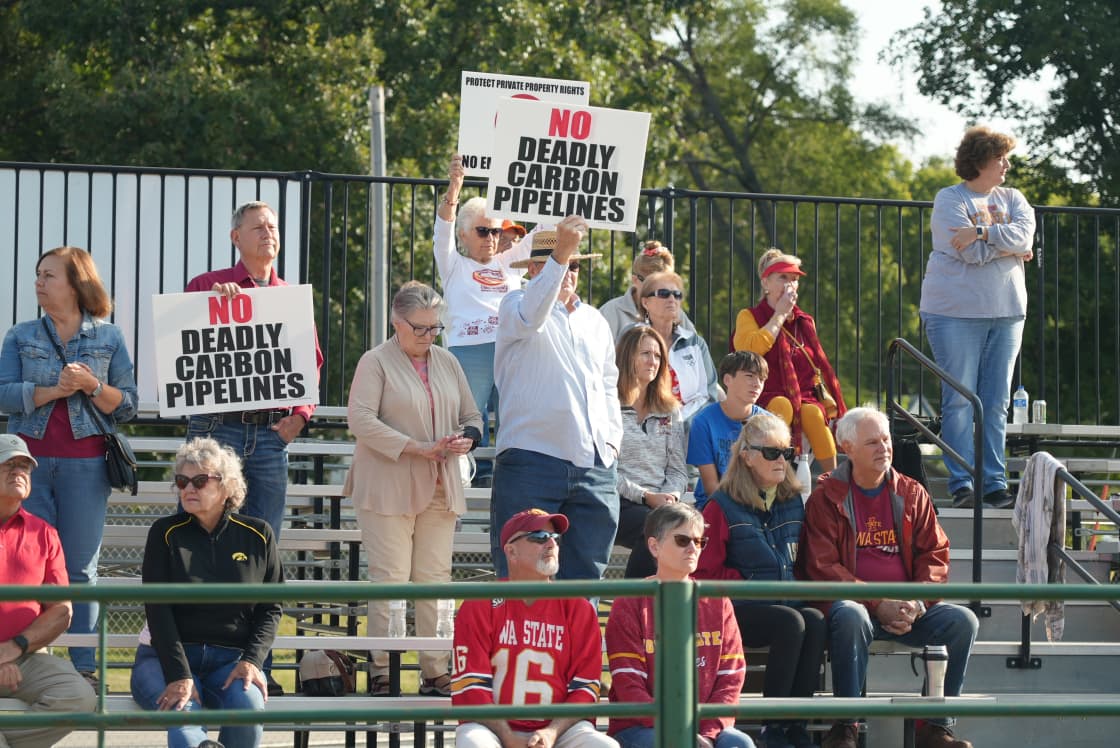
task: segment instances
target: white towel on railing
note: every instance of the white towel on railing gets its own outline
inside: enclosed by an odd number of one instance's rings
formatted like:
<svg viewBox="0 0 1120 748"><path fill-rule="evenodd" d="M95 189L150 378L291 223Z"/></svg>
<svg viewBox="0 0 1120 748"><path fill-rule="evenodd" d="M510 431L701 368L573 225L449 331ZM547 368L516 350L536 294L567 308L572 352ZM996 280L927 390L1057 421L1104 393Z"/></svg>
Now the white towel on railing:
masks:
<svg viewBox="0 0 1120 748"><path fill-rule="evenodd" d="M1012 519L1013 525L1018 535L1018 563L1016 579L1018 583L1037 584L1060 584L1065 582L1065 565L1063 560L1050 550L1051 541L1064 548L1065 540L1066 514L1063 485L1056 481L1056 472L1063 465L1046 451L1031 454L1021 479ZM1022 601L1023 614L1035 617L1040 613L1045 613L1045 625L1048 642L1061 641L1064 630L1064 603L1060 601Z"/></svg>

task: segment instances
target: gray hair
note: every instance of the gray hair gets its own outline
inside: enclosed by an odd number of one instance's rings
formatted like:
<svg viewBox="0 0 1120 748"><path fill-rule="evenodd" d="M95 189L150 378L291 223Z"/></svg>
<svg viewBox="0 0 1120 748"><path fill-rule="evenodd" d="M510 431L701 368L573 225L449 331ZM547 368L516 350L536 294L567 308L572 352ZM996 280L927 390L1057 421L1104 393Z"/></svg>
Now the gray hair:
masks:
<svg viewBox="0 0 1120 748"><path fill-rule="evenodd" d="M278 214L267 202L261 201L251 201L243 204L236 209L231 218L231 230L235 230L239 228L246 213L252 210L263 209L267 210L278 217Z"/></svg>
<svg viewBox="0 0 1120 748"><path fill-rule="evenodd" d="M459 210L456 220L455 226L457 235L462 235L473 229L474 224L479 220L487 220L486 210L487 202L485 198L481 197L475 197L466 201Z"/></svg>
<svg viewBox="0 0 1120 748"><path fill-rule="evenodd" d="M691 504L676 502L672 502L661 505L648 514L644 523L643 531L646 538L654 538L661 542L669 532L683 525L697 527L702 531L706 524L703 515Z"/></svg>
<svg viewBox="0 0 1120 748"><path fill-rule="evenodd" d="M760 510L766 509L760 497L760 490L754 478L751 468L742 461L740 455L760 440L767 437L775 438L788 446L792 440L789 427L782 419L768 412L753 415L746 420L738 437L731 448L731 454L726 471L719 484L719 489L736 502ZM802 488L792 462L787 462L785 478L777 486L777 499L782 502L798 495Z"/></svg>
<svg viewBox="0 0 1120 748"><path fill-rule="evenodd" d="M836 442L841 443L855 441L859 425L866 419L876 419L889 433L889 421L884 413L872 407L862 406L848 410L845 414L837 423L835 428Z"/></svg>
<svg viewBox="0 0 1120 748"><path fill-rule="evenodd" d="M446 305L442 297L431 287L419 281L411 280L402 285L392 300L391 313L393 321L398 321L404 319L413 312L418 310L435 309L442 315Z"/></svg>
<svg viewBox="0 0 1120 748"><path fill-rule="evenodd" d="M227 510L235 511L243 505L247 492L247 486L243 475L241 460L231 448L222 445L212 438L206 437L197 437L183 444L176 453L174 471L179 474L185 465L193 465L208 473L222 476L221 486L226 495L225 506Z"/></svg>

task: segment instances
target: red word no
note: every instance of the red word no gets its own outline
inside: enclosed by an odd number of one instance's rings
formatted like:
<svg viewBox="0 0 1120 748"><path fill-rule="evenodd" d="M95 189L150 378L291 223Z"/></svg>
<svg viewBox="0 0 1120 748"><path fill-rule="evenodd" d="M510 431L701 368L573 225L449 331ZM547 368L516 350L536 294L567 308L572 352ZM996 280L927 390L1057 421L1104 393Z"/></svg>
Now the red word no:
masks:
<svg viewBox="0 0 1120 748"><path fill-rule="evenodd" d="M554 109L551 113L549 128L549 137L569 137L569 132L571 137L577 140L583 140L589 138L592 120L590 112L583 110Z"/></svg>
<svg viewBox="0 0 1120 748"><path fill-rule="evenodd" d="M231 298L221 295L209 297L209 319L211 325L220 324L230 324L231 320L237 323L244 323L250 321L252 317L252 303L250 295L241 293Z"/></svg>

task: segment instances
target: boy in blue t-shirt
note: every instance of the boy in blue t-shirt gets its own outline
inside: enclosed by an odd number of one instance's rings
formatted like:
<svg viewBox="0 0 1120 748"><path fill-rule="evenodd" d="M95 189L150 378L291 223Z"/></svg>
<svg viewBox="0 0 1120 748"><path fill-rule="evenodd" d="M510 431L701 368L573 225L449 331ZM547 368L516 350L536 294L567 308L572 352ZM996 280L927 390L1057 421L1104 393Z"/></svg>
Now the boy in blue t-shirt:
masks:
<svg viewBox="0 0 1120 748"><path fill-rule="evenodd" d="M698 468L700 478L694 490L696 509L702 509L709 495L715 492L730 460L732 446L739 435L744 421L753 415L768 412L755 404L762 391L768 372L768 365L760 355L748 351L738 351L727 354L721 361L716 371L727 397L721 402L709 404L694 417L688 437L687 463Z"/></svg>

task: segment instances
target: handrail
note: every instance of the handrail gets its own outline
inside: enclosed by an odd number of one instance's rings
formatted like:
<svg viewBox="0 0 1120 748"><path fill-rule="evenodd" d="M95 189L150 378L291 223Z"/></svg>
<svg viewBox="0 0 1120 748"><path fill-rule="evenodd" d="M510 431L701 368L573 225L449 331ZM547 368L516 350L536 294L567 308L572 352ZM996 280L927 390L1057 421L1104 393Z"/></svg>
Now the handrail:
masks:
<svg viewBox="0 0 1120 748"><path fill-rule="evenodd" d="M803 719L835 717L876 716L904 717L1041 715L1120 716L1120 699L1110 703L1032 704L910 698L888 703L876 700L805 700L806 704L768 703L695 706L695 672L694 651L696 600L702 597L823 600L881 598L968 598L1108 601L1115 591L1099 585L1051 585L786 582L736 582L716 581L659 583L651 580L590 580L544 584L525 582L485 582L466 584L388 584L353 582L327 586L294 582L283 586L238 584L106 586L0 586L0 601L35 599L46 602L62 601L215 602L227 600L250 602L302 599L341 601L352 599L461 599L654 596L655 624L659 633L655 687L663 697L652 703L455 707L454 718L503 719L531 714L543 717L568 716L651 716L656 720L659 748L692 744L699 718L731 713L740 716L796 716ZM449 717L447 706L343 708L326 699L312 714L304 709L236 710L222 711L220 722L230 724L341 722L365 723L443 720ZM176 712L108 713L102 693L95 713L0 713L0 729L63 726L98 730L101 742L107 729L145 726L160 727L197 722L199 714ZM105 634L105 620L101 620L101 637Z"/></svg>
<svg viewBox="0 0 1120 748"><path fill-rule="evenodd" d="M895 337L888 346L888 374L886 407L889 419L895 412L959 464L967 469L971 468L974 489L973 518L972 578L975 583L982 583L983 519L982 487L983 483L983 406L978 396L962 384L905 339ZM896 361L900 353L906 353L921 366L969 400L973 408L974 464L970 466L964 458L941 438L920 422L895 399L896 377L900 375L901 363ZM969 605L977 615L986 615L979 600L974 600Z"/></svg>

